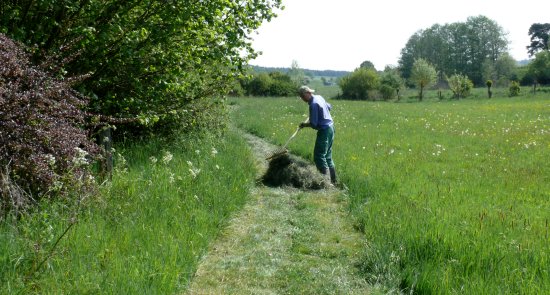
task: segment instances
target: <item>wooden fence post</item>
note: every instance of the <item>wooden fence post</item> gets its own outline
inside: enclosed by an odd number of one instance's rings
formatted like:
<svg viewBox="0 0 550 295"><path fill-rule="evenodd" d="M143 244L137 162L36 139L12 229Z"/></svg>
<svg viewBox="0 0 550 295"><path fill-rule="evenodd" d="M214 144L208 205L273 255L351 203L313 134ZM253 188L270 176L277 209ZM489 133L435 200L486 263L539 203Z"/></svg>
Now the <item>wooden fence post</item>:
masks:
<svg viewBox="0 0 550 295"><path fill-rule="evenodd" d="M100 167L100 172L104 179L107 175L109 180L112 180L113 161L112 152L112 128L106 127L100 131L99 136L99 144L104 148L104 152Z"/></svg>

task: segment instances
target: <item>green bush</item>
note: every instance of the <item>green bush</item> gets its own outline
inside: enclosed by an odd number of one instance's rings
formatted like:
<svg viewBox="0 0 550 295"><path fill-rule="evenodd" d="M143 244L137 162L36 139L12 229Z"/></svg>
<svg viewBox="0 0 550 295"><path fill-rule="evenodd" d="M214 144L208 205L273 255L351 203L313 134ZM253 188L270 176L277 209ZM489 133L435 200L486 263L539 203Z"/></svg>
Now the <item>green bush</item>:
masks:
<svg viewBox="0 0 550 295"><path fill-rule="evenodd" d="M520 86L518 82L516 81L512 81L510 87L509 85L509 89L508 93L510 97L520 96Z"/></svg>
<svg viewBox="0 0 550 295"><path fill-rule="evenodd" d="M449 87L453 93L455 98L464 98L468 96L470 92L473 87L473 83L467 76L459 74L456 74L446 78L449 85Z"/></svg>
<svg viewBox="0 0 550 295"><path fill-rule="evenodd" d="M278 96L280 97L296 95L296 91L298 87L296 83L292 81L291 77L280 72L273 72L269 73L261 73L255 74L250 80L244 79L240 81L246 95L257 96Z"/></svg>
<svg viewBox="0 0 550 295"><path fill-rule="evenodd" d="M341 78L339 82L339 85L342 90L342 96L344 99L359 100L365 100L369 99L369 91L373 90L378 88L379 84L379 77L376 71L370 68L360 67L350 74Z"/></svg>

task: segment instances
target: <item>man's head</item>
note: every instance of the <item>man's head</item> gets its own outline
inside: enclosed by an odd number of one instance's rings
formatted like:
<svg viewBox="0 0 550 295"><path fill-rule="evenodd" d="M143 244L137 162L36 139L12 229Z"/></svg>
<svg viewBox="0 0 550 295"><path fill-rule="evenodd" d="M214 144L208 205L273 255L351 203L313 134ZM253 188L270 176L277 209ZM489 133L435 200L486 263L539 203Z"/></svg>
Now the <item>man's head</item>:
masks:
<svg viewBox="0 0 550 295"><path fill-rule="evenodd" d="M307 86L301 86L298 91L300 97L303 101L308 102L312 97L312 93L316 92L315 91Z"/></svg>

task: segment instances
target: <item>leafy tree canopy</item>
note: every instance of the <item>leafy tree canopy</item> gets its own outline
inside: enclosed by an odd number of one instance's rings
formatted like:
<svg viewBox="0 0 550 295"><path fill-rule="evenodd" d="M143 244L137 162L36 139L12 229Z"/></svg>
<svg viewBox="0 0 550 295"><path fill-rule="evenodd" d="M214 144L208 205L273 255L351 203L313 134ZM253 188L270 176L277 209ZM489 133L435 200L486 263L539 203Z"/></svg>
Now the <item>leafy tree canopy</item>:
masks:
<svg viewBox="0 0 550 295"><path fill-rule="evenodd" d="M527 46L529 56L534 56L538 52L545 50L547 51L549 50L550 28L550 23L543 23L545 24L537 23L533 23L529 29L528 33L531 38L530 39L531 42L529 46Z"/></svg>
<svg viewBox="0 0 550 295"><path fill-rule="evenodd" d="M377 73L374 69L360 67L350 74L340 79L338 83L343 92L342 96L346 99L359 100L365 100L369 98L369 91L377 88L379 84L379 77Z"/></svg>
<svg viewBox="0 0 550 295"><path fill-rule="evenodd" d="M550 83L550 51L543 51L536 54L534 59L528 66L528 73L533 79L535 84L537 83L542 84L546 84Z"/></svg>
<svg viewBox="0 0 550 295"><path fill-rule="evenodd" d="M494 21L484 16L468 17L467 22L461 22L442 25L436 24L427 29L418 31L410 37L406 45L401 51L401 56L399 60L399 67L403 77L407 79L411 77L414 62L417 58L422 58L431 63L440 74L440 80L446 74L461 73L467 75L475 84L483 85L483 61L490 60L493 64L499 56L507 52L507 46L508 42L502 28Z"/></svg>
<svg viewBox="0 0 550 295"><path fill-rule="evenodd" d="M195 99L220 96L228 89L229 81L242 73L244 64L257 55L251 47L250 34L266 21L275 16L274 9L281 8L281 0L239 0L235 1L219 0L200 1L190 0L43 0L39 1L23 0L19 1L2 1L0 5L0 31L33 47L36 59L40 59L44 54L55 53L70 42L72 50L66 55L80 55L63 70L71 76L91 72L91 78L78 85L81 91L91 97L90 106L95 112L122 117L140 117L158 120L177 120L190 114Z"/></svg>
<svg viewBox="0 0 550 295"><path fill-rule="evenodd" d="M376 70L374 64L370 61L367 60L367 61L362 62L360 66L362 68L371 69Z"/></svg>
<svg viewBox="0 0 550 295"><path fill-rule="evenodd" d="M423 90L429 87L434 84L437 80L437 72L433 66L429 62L421 58L414 61L411 76L411 80L415 85L419 87L420 92L419 93L419 100L422 101L423 95Z"/></svg>

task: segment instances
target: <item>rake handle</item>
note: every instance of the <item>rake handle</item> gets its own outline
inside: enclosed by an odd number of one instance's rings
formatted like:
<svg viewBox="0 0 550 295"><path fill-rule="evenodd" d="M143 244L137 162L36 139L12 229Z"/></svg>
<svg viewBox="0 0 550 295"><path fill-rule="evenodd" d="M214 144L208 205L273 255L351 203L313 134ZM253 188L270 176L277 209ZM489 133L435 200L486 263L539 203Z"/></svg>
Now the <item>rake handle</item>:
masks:
<svg viewBox="0 0 550 295"><path fill-rule="evenodd" d="M299 126L296 130L287 141L283 146L282 149L285 149L286 147L290 142L297 134L301 128ZM303 122L304 123L310 122L309 121L309 117Z"/></svg>

